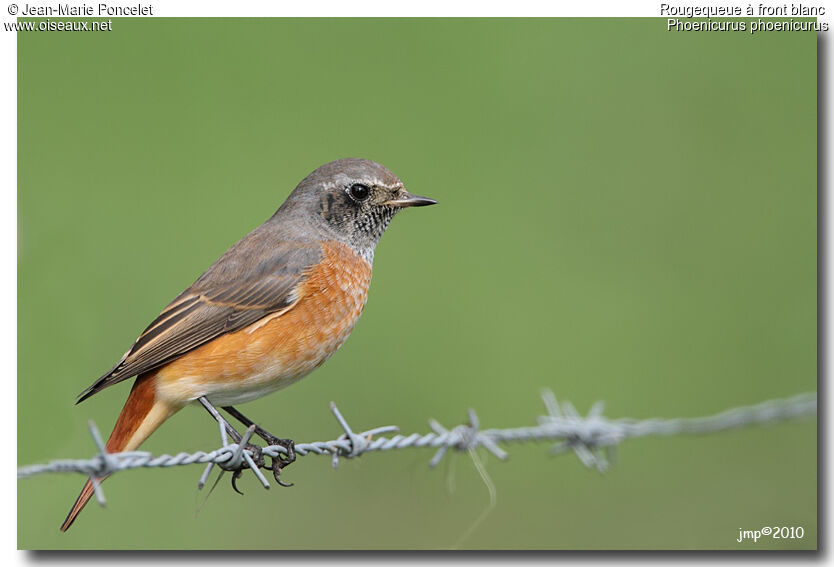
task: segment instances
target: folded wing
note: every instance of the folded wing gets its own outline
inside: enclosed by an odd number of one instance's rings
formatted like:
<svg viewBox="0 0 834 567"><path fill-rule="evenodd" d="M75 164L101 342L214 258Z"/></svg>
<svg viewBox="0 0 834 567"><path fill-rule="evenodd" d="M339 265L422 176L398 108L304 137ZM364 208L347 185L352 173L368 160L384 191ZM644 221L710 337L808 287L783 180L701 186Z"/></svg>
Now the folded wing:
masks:
<svg viewBox="0 0 834 567"><path fill-rule="evenodd" d="M176 298L144 331L118 364L78 396L80 402L107 387L134 376L153 370L224 334L241 329L270 314L291 309L299 299L298 289L311 269L321 259L321 249L318 244L293 241L272 243L254 232L250 237L239 242L208 269L195 283ZM244 246L250 249L245 252L240 249Z"/></svg>

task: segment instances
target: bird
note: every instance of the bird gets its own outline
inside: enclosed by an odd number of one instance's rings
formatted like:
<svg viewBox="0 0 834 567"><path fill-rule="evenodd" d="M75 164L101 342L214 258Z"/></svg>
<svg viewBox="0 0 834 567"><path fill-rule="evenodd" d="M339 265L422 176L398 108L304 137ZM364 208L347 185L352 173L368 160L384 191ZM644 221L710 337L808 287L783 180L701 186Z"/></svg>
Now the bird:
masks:
<svg viewBox="0 0 834 567"><path fill-rule="evenodd" d="M406 208L437 204L435 200L408 192L399 178L381 164L366 159L348 158L325 163L304 178L268 220L233 245L152 321L118 363L79 395L76 404L115 384L136 377L106 445L107 453L136 450L154 431L186 405L200 403L240 442L240 438L215 408L219 406L270 443L284 445L288 456L271 464L277 481L281 469L294 460L293 441L275 437L233 408L293 384L323 364L345 342L366 304L376 246L395 214ZM92 496L94 478L89 478L60 528L66 532Z"/></svg>

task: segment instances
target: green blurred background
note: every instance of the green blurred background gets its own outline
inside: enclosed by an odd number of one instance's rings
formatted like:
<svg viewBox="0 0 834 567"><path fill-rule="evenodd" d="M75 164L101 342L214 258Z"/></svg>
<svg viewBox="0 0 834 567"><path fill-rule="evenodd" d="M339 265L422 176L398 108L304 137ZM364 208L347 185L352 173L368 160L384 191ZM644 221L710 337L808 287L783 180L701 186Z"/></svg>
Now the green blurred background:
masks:
<svg viewBox="0 0 834 567"><path fill-rule="evenodd" d="M320 164L340 157L361 156L385 163L415 192L435 197L441 205L399 215L378 248L369 304L347 345L316 373L293 387L241 408L269 429L300 441L331 439L340 431L327 406L334 399L356 430L394 422L405 432L426 432L428 417L453 426L475 407L485 427L526 426L543 410L537 394L545 386L583 411L601 398L610 417L692 417L816 388L816 36L802 33L669 33L663 20L118 19L109 33L19 33L18 464L93 455L87 420L108 432L130 388L123 383L76 407L74 397L113 364L152 318L231 244L271 215L298 181ZM584 468L574 456L548 457L546 443L512 446L507 464L482 455L497 490L497 506L470 532L489 502L487 490L466 454L451 455L437 470L428 470L429 450L366 455L332 470L328 457L305 457L284 473L294 488L264 491L248 473L239 496L223 481L204 506L195 486L202 467L122 473L106 482L107 509L91 504L67 535L57 530L84 479L75 475L33 478L17 486L20 548L288 549L377 548L623 549L816 547L816 420L810 420L699 437L639 439L621 446L615 467L604 476ZM215 427L203 410L189 407L166 425L142 447L157 453L214 449L219 444ZM769 525L803 526L805 539L737 544L738 531Z"/></svg>

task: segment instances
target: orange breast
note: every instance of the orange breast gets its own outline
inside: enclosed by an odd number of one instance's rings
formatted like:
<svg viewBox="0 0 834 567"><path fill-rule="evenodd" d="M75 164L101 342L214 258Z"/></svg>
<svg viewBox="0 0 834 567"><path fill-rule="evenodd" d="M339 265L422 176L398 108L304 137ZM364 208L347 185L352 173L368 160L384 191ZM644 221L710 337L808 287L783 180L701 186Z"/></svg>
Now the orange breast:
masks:
<svg viewBox="0 0 834 567"><path fill-rule="evenodd" d="M162 367L157 374L157 395L174 402L183 403L204 395L217 405L229 405L250 401L293 383L325 362L343 343L351 331L365 304L371 276L370 264L341 243L328 242L323 245L323 258L296 291L298 301L286 311L275 313L239 331L221 336Z"/></svg>

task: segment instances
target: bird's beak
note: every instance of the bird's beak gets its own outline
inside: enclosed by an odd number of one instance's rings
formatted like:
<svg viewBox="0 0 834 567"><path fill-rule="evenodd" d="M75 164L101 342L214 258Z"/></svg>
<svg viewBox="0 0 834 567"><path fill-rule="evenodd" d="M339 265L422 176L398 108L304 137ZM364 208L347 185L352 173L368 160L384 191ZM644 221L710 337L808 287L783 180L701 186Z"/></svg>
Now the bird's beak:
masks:
<svg viewBox="0 0 834 567"><path fill-rule="evenodd" d="M400 195L395 199L390 200L383 203L385 205L389 205L402 208L411 207L415 207L432 205L437 203L436 200L426 197L411 194L404 190L402 190Z"/></svg>

